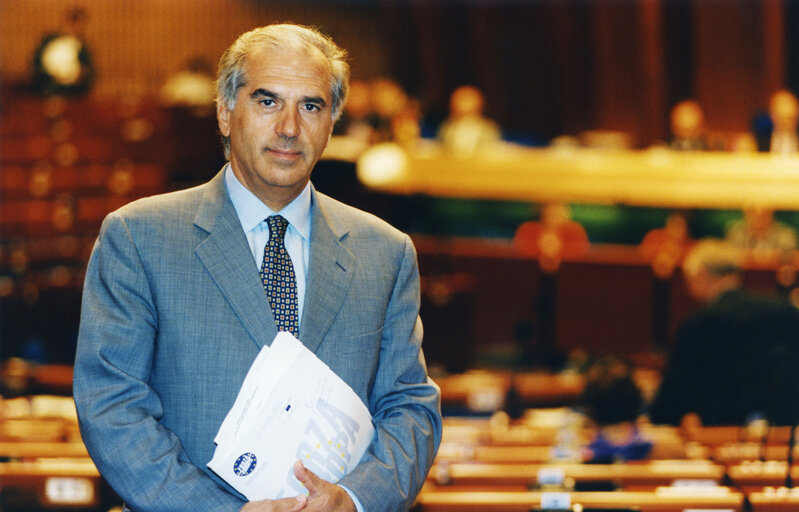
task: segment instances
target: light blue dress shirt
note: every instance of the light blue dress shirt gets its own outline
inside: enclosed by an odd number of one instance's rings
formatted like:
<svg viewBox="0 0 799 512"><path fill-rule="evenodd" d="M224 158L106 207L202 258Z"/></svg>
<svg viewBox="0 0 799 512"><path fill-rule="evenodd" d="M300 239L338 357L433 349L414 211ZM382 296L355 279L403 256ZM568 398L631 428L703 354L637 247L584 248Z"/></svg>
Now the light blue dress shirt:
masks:
<svg viewBox="0 0 799 512"><path fill-rule="evenodd" d="M294 200L278 212L274 212L239 181L228 163L225 173L225 180L228 192L249 244L256 265L259 270L263 261L265 247L269 237L269 229L265 218L278 213L290 222L285 235L284 244L293 264L297 281L298 319L301 326L310 250L311 224L311 196L310 181ZM357 512L364 512L361 503L351 490L344 486L340 486L350 495L356 507Z"/></svg>

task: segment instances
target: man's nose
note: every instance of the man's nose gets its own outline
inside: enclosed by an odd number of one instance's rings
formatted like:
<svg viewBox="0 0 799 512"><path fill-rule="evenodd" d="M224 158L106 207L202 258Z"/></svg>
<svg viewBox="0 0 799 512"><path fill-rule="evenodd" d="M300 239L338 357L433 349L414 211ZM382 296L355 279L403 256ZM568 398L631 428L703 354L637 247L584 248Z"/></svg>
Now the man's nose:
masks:
<svg viewBox="0 0 799 512"><path fill-rule="evenodd" d="M282 111L276 125L276 131L278 135L289 137L295 137L299 134L300 126L299 113L297 109L293 108L287 108Z"/></svg>

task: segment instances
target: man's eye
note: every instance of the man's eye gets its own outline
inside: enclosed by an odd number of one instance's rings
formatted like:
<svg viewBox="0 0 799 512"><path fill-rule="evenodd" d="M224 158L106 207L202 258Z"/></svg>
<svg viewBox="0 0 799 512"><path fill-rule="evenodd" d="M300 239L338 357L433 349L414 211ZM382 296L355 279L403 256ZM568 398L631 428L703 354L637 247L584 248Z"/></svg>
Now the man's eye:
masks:
<svg viewBox="0 0 799 512"><path fill-rule="evenodd" d="M318 105L312 104L305 104L303 107L305 111L312 112L320 110L320 108Z"/></svg>
<svg viewBox="0 0 799 512"><path fill-rule="evenodd" d="M260 103L265 106L273 106L275 103L273 99L265 98L261 100L260 99Z"/></svg>

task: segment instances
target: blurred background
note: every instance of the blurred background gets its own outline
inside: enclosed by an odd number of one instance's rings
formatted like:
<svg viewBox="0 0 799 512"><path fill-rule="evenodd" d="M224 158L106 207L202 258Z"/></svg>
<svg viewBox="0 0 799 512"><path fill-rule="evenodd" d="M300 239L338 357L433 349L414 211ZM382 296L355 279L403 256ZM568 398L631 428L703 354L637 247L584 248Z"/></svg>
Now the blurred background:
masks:
<svg viewBox="0 0 799 512"><path fill-rule="evenodd" d="M240 34L256 26L285 21L317 26L349 51L352 74L351 98L312 180L319 190L380 216L411 235L419 252L425 351L430 371L443 387L445 413L476 415L579 403L591 364L612 357L630 366L645 405L655 395L679 325L700 308L680 272L684 255L696 240L719 237L745 251L743 287L796 303L796 230L799 226L799 108L793 92L799 90L799 2L782 0L9 0L0 3L0 359L3 396L70 395L84 269L104 215L135 198L203 183L224 165L215 119L213 82L219 56Z"/></svg>
<svg viewBox="0 0 799 512"><path fill-rule="evenodd" d="M474 84L485 93L487 112L509 133L535 141L546 141L554 136L594 129L620 130L630 133L637 146L668 136L668 110L678 101L693 97L703 106L712 130L747 131L754 112L767 108L769 94L780 88L795 89L799 80L799 60L794 39L799 5L777 0L673 0L550 1L546 0L413 0L271 1L102 1L14 0L2 6L2 72L6 86L30 80L32 58L43 36L63 28L68 9L78 6L86 10L82 28L96 71L92 94L118 98L155 94L171 76L199 57L214 69L222 50L239 34L254 26L284 19L319 26L350 52L354 78L388 77L396 81L434 119L446 114L449 95L457 85Z"/></svg>
<svg viewBox="0 0 799 512"><path fill-rule="evenodd" d="M220 53L244 30L280 20L316 25L349 50L355 87L328 157L313 176L319 189L370 210L420 238L422 272L446 298L427 304L430 333L426 346L436 363L463 369L472 359L449 363L446 348L438 355L436 338L449 328L460 328L459 342L493 347L541 341L570 348L589 342L580 327L557 328L559 311L542 290L556 284L518 278L519 271L505 269L520 256L510 243L522 222L539 219L541 206L553 199L569 202L567 214L582 226L593 248L613 243L635 248L651 229L664 227L670 212L685 213L690 237L724 236L727 224L742 217L743 204L714 208L698 203L688 210L675 208L675 201L615 202L604 198L581 201L569 196L485 197L439 190L434 194L394 194L364 186L355 176L355 159L371 144L379 142L438 141L467 156L497 139L523 147L566 147L632 150L673 145L681 140L672 123L671 108L688 99L696 105L693 135L699 149L722 151L768 149L770 95L799 87L799 46L795 42L799 4L777 0L564 0L465 0L219 1L187 0L98 1L14 0L0 5L0 71L2 79L0 170L2 177L2 344L0 356L69 363L74 349L82 270L103 215L137 196L199 184L217 172L224 162L217 140L212 81ZM523 297L514 297L512 288L499 286L504 298L483 305L471 272L461 273L448 255L427 262L425 242L444 252L439 243L464 238L493 256L510 251L490 272L506 272ZM599 348L647 350L667 342L669 326L680 320L657 306L648 307L643 318L617 303L626 325L609 327L612 342ZM475 89L479 114L491 127L487 143L468 133L458 142L443 139L450 108L470 109L468 97L456 108L452 92L465 84ZM58 62L69 51L44 51L47 43L66 33L80 41L72 84L59 85L43 71L46 62ZM610 276L602 287L614 287L635 306L650 285L633 292ZM796 225L795 213L783 207L775 215L788 225ZM467 314L455 307L470 308L471 326L447 318ZM636 321L640 326L631 340L619 341ZM536 155L517 158L535 167ZM563 329L574 331L573 340L562 339ZM648 172L633 173L631 187ZM522 268L539 266L520 258Z"/></svg>

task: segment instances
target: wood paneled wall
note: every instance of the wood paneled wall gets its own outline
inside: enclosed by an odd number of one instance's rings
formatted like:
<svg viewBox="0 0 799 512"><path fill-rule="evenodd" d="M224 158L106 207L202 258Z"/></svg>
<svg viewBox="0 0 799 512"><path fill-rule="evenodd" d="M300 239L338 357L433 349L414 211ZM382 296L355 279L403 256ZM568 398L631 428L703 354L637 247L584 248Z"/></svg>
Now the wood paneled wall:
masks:
<svg viewBox="0 0 799 512"><path fill-rule="evenodd" d="M378 26L364 22L376 8L371 2L313 2L226 0L9 0L0 2L0 71L6 82L25 81L30 76L32 56L44 33L55 31L61 24L67 10L75 6L83 6L89 15L84 36L91 48L97 74L96 92L103 95L147 94L161 86L169 75L181 69L192 57L203 56L215 67L223 51L242 33L254 27L278 21L289 21L318 26L351 52L353 73L362 76L386 75L383 42Z"/></svg>
<svg viewBox="0 0 799 512"><path fill-rule="evenodd" d="M747 132L753 113L766 107L769 94L786 84L786 76L797 76L788 66L796 66L796 50L785 43L792 33L786 21L796 19L797 3L781 0L553 0L480 2L476 1L407 1L393 7L406 30L395 36L404 40L403 48L415 54L403 58L418 65L404 67L400 74L408 85L415 86L429 105L446 105L446 93L466 81L485 89L490 113L508 130L550 137L594 129L629 131L638 146L668 137L668 112L677 101L693 97L705 107L709 129L722 132Z"/></svg>
<svg viewBox="0 0 799 512"><path fill-rule="evenodd" d="M799 48L793 48L793 26L799 18L799 4L788 0L342 0L7 0L0 2L0 71L7 82L16 82L29 76L31 56L43 33L57 28L65 10L77 4L85 7L90 17L85 36L93 48L98 76L96 92L121 96L150 92L193 57L202 55L215 65L221 53L243 30L282 19L319 26L351 52L354 77L365 78L386 75L397 79L435 120L446 113L448 95L456 86L471 82L486 91L488 112L509 132L542 139L594 129L611 129L629 132L637 146L668 138L668 111L675 102L693 96L704 106L710 130L736 133L748 130L753 113L766 107L769 94L778 88L799 82Z"/></svg>

